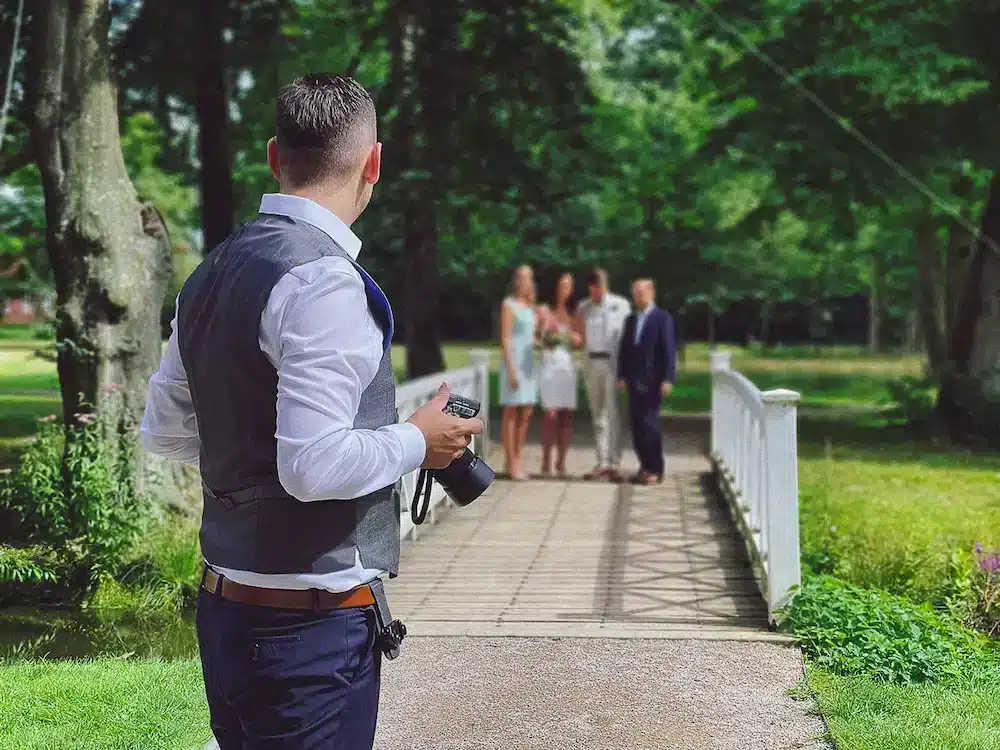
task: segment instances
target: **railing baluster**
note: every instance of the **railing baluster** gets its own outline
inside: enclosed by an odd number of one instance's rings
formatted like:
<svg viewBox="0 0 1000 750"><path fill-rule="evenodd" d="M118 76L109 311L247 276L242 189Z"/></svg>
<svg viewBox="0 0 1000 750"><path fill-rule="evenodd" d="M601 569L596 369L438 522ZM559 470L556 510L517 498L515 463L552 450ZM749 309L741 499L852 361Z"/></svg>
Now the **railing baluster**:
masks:
<svg viewBox="0 0 1000 750"><path fill-rule="evenodd" d="M781 390L762 393L745 376L731 369L731 358L728 352L712 352L710 356L712 385L710 454L719 480L759 572L761 589L772 622L777 611L790 599L800 581L796 428L796 405L800 397L796 392Z"/></svg>

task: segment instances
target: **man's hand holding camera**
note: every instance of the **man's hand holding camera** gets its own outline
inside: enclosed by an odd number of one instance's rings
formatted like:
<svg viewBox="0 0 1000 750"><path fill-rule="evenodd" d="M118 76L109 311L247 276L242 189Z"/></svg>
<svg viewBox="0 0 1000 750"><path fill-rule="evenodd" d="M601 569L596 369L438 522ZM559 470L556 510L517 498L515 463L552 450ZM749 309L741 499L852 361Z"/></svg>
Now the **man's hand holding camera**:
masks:
<svg viewBox="0 0 1000 750"><path fill-rule="evenodd" d="M450 387L446 384L442 384L434 398L414 413L407 421L420 429L426 441L426 453L423 467L431 469L444 469L462 455L471 442L472 436L483 433L484 425L480 419L465 419L444 413L450 394Z"/></svg>

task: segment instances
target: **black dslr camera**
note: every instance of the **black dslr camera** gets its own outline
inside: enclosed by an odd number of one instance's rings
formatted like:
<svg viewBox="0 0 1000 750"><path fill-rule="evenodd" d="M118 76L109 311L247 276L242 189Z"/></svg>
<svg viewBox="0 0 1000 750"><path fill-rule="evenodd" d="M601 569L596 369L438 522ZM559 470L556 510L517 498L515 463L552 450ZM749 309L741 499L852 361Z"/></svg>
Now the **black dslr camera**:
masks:
<svg viewBox="0 0 1000 750"><path fill-rule="evenodd" d="M424 522L429 506L430 494L432 481L436 479L449 497L459 506L466 506L482 495L495 478L494 472L485 461L467 448L462 455L445 468L437 470L422 469L419 474L416 489L411 505L411 518L416 526ZM465 419L475 418L479 414L481 407L480 403L473 399L465 398L452 394L443 411L448 414ZM422 508L420 501L423 494Z"/></svg>

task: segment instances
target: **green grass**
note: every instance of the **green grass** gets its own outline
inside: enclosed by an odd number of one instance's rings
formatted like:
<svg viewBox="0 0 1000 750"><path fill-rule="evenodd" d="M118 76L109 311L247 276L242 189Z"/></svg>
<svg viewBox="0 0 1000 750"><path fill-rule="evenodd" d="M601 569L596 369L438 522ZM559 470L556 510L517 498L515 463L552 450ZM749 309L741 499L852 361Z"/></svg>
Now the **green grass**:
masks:
<svg viewBox="0 0 1000 750"><path fill-rule="evenodd" d="M954 554L971 551L977 540L989 549L1000 549L1000 457L955 454L910 442L894 442L869 447L833 445L829 457L815 454L800 457L799 470L803 557L806 563L858 585L882 588L923 601L939 604L948 593Z"/></svg>
<svg viewBox="0 0 1000 750"><path fill-rule="evenodd" d="M1000 747L1000 682L993 673L969 678L949 684L932 684L902 687L875 681L868 677L839 677L813 665L807 669L809 685L817 696L819 707L839 750L986 750Z"/></svg>
<svg viewBox="0 0 1000 750"><path fill-rule="evenodd" d="M0 750L199 750L210 738L200 663L193 659L170 661L101 659L90 661L41 661L0 663Z"/></svg>
<svg viewBox="0 0 1000 750"><path fill-rule="evenodd" d="M801 418L799 474L802 554L805 566L866 588L887 590L917 602L930 602L944 612L948 601L962 598L961 582L972 563L972 546L979 540L988 549L1000 549L1000 456L972 455L909 439L902 430L857 420L814 418ZM809 682L839 750L979 750L1000 747L1000 682L987 664L983 664L983 674L918 685L899 686L875 680L871 675L840 676L811 663L808 668ZM863 625L837 623L830 632L846 627L849 638L861 645Z"/></svg>

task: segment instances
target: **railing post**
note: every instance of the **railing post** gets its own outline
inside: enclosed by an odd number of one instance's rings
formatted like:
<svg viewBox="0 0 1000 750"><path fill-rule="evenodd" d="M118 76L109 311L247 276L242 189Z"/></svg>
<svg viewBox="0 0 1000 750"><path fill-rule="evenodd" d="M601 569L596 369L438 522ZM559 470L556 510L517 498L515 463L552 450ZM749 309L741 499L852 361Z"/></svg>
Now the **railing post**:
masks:
<svg viewBox="0 0 1000 750"><path fill-rule="evenodd" d="M711 431L710 454L713 459L720 455L719 439L721 418L720 409L720 396L718 392L716 373L731 371L731 352L727 351L713 350L710 354L711 386L711 420L710 427Z"/></svg>
<svg viewBox="0 0 1000 750"><path fill-rule="evenodd" d="M766 480L766 528L761 530L766 534L768 592L767 592L769 615L773 621L776 612L794 596L792 589L800 585L798 482L797 477L797 405L801 396L793 391L780 389L761 393L764 406L764 418L763 431Z"/></svg>
<svg viewBox="0 0 1000 750"><path fill-rule="evenodd" d="M484 425L484 430L477 447L477 453L484 460L488 460L490 447L489 428L490 396L490 352L483 350L478 349L470 351L470 364L476 368L477 374L478 393L475 395L481 404L480 418Z"/></svg>

